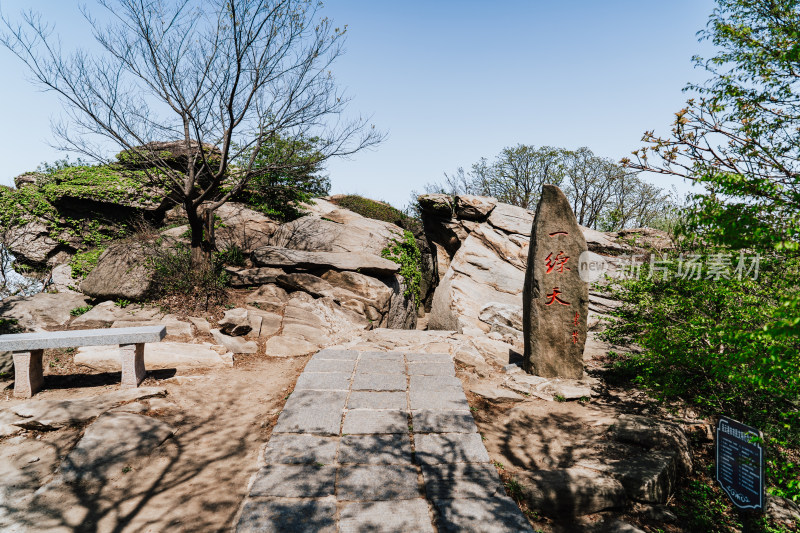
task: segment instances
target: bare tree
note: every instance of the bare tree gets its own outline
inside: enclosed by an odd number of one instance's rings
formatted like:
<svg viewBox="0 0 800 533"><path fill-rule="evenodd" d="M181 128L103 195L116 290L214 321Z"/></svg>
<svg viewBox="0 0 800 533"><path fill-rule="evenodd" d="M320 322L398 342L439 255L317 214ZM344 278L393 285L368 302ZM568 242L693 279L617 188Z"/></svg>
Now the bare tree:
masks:
<svg viewBox="0 0 800 533"><path fill-rule="evenodd" d="M487 193L502 202L523 207L527 209L534 209L538 201L543 184L561 185L563 178L563 164L562 151L556 148L546 146L538 148L528 145L520 144L516 146L504 148L498 156L492 166L491 177L488 181Z"/></svg>
<svg viewBox="0 0 800 533"><path fill-rule="evenodd" d="M625 171L611 160L595 156L586 146L574 151L564 151L564 176L565 194L571 202L578 223L584 226L595 228L601 216L608 207L609 202L615 182L621 178Z"/></svg>
<svg viewBox="0 0 800 533"><path fill-rule="evenodd" d="M315 0L97 0L111 22L103 23L83 8L101 52L95 55L81 49L70 54L63 52L52 28L36 13L26 12L20 25L2 15L6 30L0 41L28 66L37 84L62 96L68 120L53 125L60 147L105 162L108 142L123 149L124 157L144 170L148 184L165 188L185 209L191 230L192 262L197 266L206 265L214 246L214 211L239 192L258 174L288 169L293 161L277 158L267 167L253 163L262 146L280 137L287 141L312 137L318 139L319 160L348 155L379 143L384 136L362 118L347 120L342 117L349 99L337 89L329 68L341 53L345 32L318 14L319 3Z"/></svg>
<svg viewBox="0 0 800 533"><path fill-rule="evenodd" d="M623 171L611 183L611 195L602 216L597 220L604 231L617 231L625 228L642 227L653 227L656 223L669 216L675 205L673 197L661 188L646 182L640 179L637 172Z"/></svg>
<svg viewBox="0 0 800 533"><path fill-rule="evenodd" d="M637 226L648 226L668 216L673 206L670 195L659 188L641 180L637 175L610 159L597 156L588 148L582 147L574 151L546 146L538 147L520 144L513 147L504 148L491 164L483 157L467 172L460 166L454 174L445 174L444 182L425 185L425 190L430 193L463 194L475 194L495 197L501 202L529 209L534 209L539 199L542 185L547 183L562 186L575 214L579 224L596 229L600 227L608 231ZM415 195L411 205L417 201Z"/></svg>

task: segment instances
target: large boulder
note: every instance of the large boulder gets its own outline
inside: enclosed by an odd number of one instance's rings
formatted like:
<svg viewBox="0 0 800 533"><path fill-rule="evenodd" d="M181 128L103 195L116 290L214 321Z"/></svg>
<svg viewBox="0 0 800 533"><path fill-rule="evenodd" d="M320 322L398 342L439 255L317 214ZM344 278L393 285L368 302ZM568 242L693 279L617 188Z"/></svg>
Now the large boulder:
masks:
<svg viewBox="0 0 800 533"><path fill-rule="evenodd" d="M392 289L384 283L374 278L355 272L341 272L329 270L320 277L307 273L293 273L279 276L278 283L289 291L301 290L316 297L328 297L345 308L356 312L371 322L379 322L389 309L389 305L393 295Z"/></svg>
<svg viewBox="0 0 800 533"><path fill-rule="evenodd" d="M327 346L357 337L362 332L370 327L370 322L361 315L338 304L330 296L315 299L306 293L296 292L289 299L284 309L282 327L279 334L271 337L266 344L266 355L276 357L287 357L307 355Z"/></svg>
<svg viewBox="0 0 800 533"><path fill-rule="evenodd" d="M136 301L144 300L152 293L154 286L152 271L148 263L147 247L140 243L128 242L118 242L110 246L101 254L95 267L81 284L80 288L82 292L95 298L114 299L124 299Z"/></svg>
<svg viewBox="0 0 800 533"><path fill-rule="evenodd" d="M442 218L452 218L454 211L453 199L450 195L444 194L423 194L418 197L417 201L423 214L431 215Z"/></svg>
<svg viewBox="0 0 800 533"><path fill-rule="evenodd" d="M616 233L616 237L631 247L647 249L654 249L659 251L663 251L674 248L675 244L666 231L650 228L632 228L622 230Z"/></svg>
<svg viewBox="0 0 800 533"><path fill-rule="evenodd" d="M82 241L77 235L62 228L54 227L49 224L30 215L26 215L24 219L27 223L11 227L5 232L3 244L12 254L19 263L40 267L58 264L68 259L81 245Z"/></svg>
<svg viewBox="0 0 800 533"><path fill-rule="evenodd" d="M533 214L529 211L520 207L502 203L498 203L492 211L488 219L489 223L496 228L510 234L530 235L533 219Z"/></svg>
<svg viewBox="0 0 800 533"><path fill-rule="evenodd" d="M260 287L248 295L246 299L246 303L249 307L253 307L257 309L275 313L281 312L288 299L287 291L273 284L268 284Z"/></svg>
<svg viewBox="0 0 800 533"><path fill-rule="evenodd" d="M114 301L109 300L96 305L86 312L73 319L69 326L82 329L103 328L112 326L121 327L155 324L166 317L158 308L134 304L123 307L116 305Z"/></svg>
<svg viewBox="0 0 800 533"><path fill-rule="evenodd" d="M17 176L13 180L15 185L17 189L21 189L21 188L34 185L44 177L44 174L37 172L26 172Z"/></svg>
<svg viewBox="0 0 800 533"><path fill-rule="evenodd" d="M154 161L178 171L185 173L191 161L196 159L198 165L201 145L195 140L187 140L180 139L171 141L155 141L120 152L116 157L120 166L129 169L140 169L152 166ZM202 149L208 162L212 166L219 163L221 152L217 147L209 144L203 144Z"/></svg>
<svg viewBox="0 0 800 533"><path fill-rule="evenodd" d="M270 267L252 268L248 268L226 267L226 271L229 276L231 286L236 287L248 287L276 283L277 277L285 273L283 269Z"/></svg>
<svg viewBox="0 0 800 533"><path fill-rule="evenodd" d="M52 268L51 275L50 285L48 285L48 290L54 290L59 293L77 293L76 287L79 285L80 281L72 276L72 267L68 264L62 264Z"/></svg>
<svg viewBox="0 0 800 533"><path fill-rule="evenodd" d="M472 334L498 333L505 339L522 339L522 324L518 316L523 304L521 294L528 257L534 214L528 209L497 202L492 198L476 197L465 195L457 197L441 194L426 194L418 198L426 235L429 239L439 282L433 293L428 325L431 329L454 330ZM581 227L581 232L587 241L589 248L605 254L617 254L629 252L634 249L619 240L617 233L605 233ZM601 313L598 297L591 296L590 309ZM615 258L603 256L609 263L609 270L617 268ZM619 302L608 301L602 305L604 310ZM469 212L467 204L484 207Z"/></svg>
<svg viewBox="0 0 800 533"><path fill-rule="evenodd" d="M615 241L615 234L607 234L587 227L579 226L587 243L588 249L593 252L600 253L613 253L620 254L631 249Z"/></svg>
<svg viewBox="0 0 800 533"><path fill-rule="evenodd" d="M270 241L271 246L314 252L355 253L380 257L381 252L402 234L402 230L394 224L360 216L353 212L335 207L326 211L324 207L334 205L318 199L315 206L316 211L323 214L311 214L282 225L274 234Z"/></svg>
<svg viewBox="0 0 800 533"><path fill-rule="evenodd" d="M470 234L451 261L449 269L434 293L428 325L430 329L454 330L472 335L480 335L490 332L491 324L481 320L481 310L487 302L495 302L502 305L522 307L521 295L524 279L524 271L508 261L478 235Z"/></svg>
<svg viewBox="0 0 800 533"><path fill-rule="evenodd" d="M486 219L495 207L497 203L496 199L489 197L470 195L458 195L455 199L455 211L457 216L462 219L471 220L482 221Z"/></svg>
<svg viewBox="0 0 800 533"><path fill-rule="evenodd" d="M246 254L258 248L268 245L274 232L278 229L279 225L268 217L240 203L228 202L219 207L214 213L220 220L220 225L215 231L216 244L220 251L236 247Z"/></svg>
<svg viewBox="0 0 800 533"><path fill-rule="evenodd" d="M622 414L612 428L611 434L616 440L637 445L647 449L668 450L676 454L680 476L685 476L691 474L693 466L691 449L688 438L682 428L675 424L637 415Z"/></svg>
<svg viewBox="0 0 800 533"><path fill-rule="evenodd" d="M274 246L265 246L252 252L252 260L256 265L268 267L306 268L333 268L339 270L366 272L381 274L393 274L399 270L398 264L374 254L354 252L342 252L310 251Z"/></svg>
<svg viewBox="0 0 800 533"><path fill-rule="evenodd" d="M329 270L321 275L321 278L340 291L346 291L347 294L363 301L367 304L374 306L378 311L382 312L386 311L393 295L392 289L379 279L356 272Z"/></svg>
<svg viewBox="0 0 800 533"><path fill-rule="evenodd" d="M598 512L603 510L623 507L627 501L624 487L618 480L601 474L595 471L578 467L557 470L542 470L517 474L518 481L522 487L523 496L530 508L540 511L549 516L562 518L566 516L575 517Z"/></svg>

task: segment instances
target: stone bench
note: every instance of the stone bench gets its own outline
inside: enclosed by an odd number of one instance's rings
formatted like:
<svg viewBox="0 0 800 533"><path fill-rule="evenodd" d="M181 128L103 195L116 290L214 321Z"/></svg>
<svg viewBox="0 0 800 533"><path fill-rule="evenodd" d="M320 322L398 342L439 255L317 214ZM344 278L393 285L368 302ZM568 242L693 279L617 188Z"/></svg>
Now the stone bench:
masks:
<svg viewBox="0 0 800 533"><path fill-rule="evenodd" d="M15 388L14 393L15 397L29 398L41 388L43 381L43 371L42 358L44 349L119 344L123 372L121 382L123 388L136 388L145 377L144 354L144 343L159 342L166 336L166 326L145 326L137 327L46 332L0 335L0 351L13 351L15 374Z"/></svg>

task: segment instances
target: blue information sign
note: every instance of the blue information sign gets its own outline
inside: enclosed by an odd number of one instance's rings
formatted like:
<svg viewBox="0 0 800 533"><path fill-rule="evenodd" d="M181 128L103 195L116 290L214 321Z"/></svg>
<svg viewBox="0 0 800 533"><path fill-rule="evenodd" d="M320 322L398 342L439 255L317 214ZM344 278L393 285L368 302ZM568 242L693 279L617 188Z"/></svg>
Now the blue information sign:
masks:
<svg viewBox="0 0 800 533"><path fill-rule="evenodd" d="M763 449L759 443L753 440L762 438L761 432L756 429L726 417L721 417L716 428L716 480L736 507L745 510L762 510L764 505L764 458Z"/></svg>

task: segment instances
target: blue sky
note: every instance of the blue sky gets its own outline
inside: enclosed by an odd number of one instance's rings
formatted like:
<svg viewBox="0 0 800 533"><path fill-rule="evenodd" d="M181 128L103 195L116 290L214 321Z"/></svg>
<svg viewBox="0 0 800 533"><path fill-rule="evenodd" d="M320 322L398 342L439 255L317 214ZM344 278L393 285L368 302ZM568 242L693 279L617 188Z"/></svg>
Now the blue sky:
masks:
<svg viewBox="0 0 800 533"><path fill-rule="evenodd" d="M371 116L377 127L389 133L386 141L376 149L328 164L333 193L357 193L403 206L411 192L461 166L467 167L483 156L491 159L505 146L521 143L575 148L586 145L597 154L618 160L640 146L643 131L667 132L674 113L681 108L687 96L680 91L688 81L705 79L704 73L692 67L691 55L711 53L707 43L698 43L696 33L704 27L715 4L709 0L607 0L603 2L576 0L551 1L535 0L457 1L441 0L389 2L382 0L328 0L322 12L339 25L348 24L346 52L333 67L334 76L353 98L350 111ZM0 49L0 117L0 183L11 184L14 176L62 156L47 144L52 140L49 118L60 115L60 102L52 93L42 93L28 82L25 69L6 49ZM89 34L75 3L62 1L0 0L0 9L9 16L29 8L41 11L46 19L54 21L66 44L92 44L83 37ZM653 176L650 180L664 187L677 182Z"/></svg>

